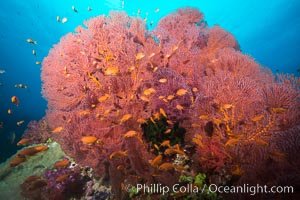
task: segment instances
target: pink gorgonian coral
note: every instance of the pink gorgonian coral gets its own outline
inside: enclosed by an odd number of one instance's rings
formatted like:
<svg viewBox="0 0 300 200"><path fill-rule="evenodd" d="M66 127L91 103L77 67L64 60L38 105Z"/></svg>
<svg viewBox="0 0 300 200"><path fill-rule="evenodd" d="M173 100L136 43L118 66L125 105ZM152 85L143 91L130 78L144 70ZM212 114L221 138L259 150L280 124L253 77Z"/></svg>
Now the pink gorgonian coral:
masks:
<svg viewBox="0 0 300 200"><path fill-rule="evenodd" d="M86 28L79 26L74 33L67 34L50 51L48 56L44 59L42 68L43 94L48 101L48 109L45 118L50 129L62 127L61 132L52 135L62 146L65 151L79 163L93 167L99 176L105 174L104 178L112 183L116 194L122 192L122 184L151 183L158 181L165 185L174 183L182 172L176 168L164 170L154 164L155 157L160 163L173 162L176 157L165 155L160 158L153 153L153 145L144 139L141 124L158 119L165 114L169 124L179 123L185 130L184 142L170 149L179 154L191 146L197 150L185 151L186 157L193 161L184 171L196 172L217 173L221 171L241 175L250 168L246 151L253 151L261 146L267 147L274 134L286 132L299 125L300 118L299 97L299 79L292 76L274 76L270 71L260 66L249 56L242 54L234 37L219 26L208 27L201 12L193 8L184 8L176 11L162 19L153 31L148 31L144 21L139 18L129 16L123 12L112 12L107 16L99 16L85 22ZM93 136L89 145L81 140L83 136ZM127 136L128 131L133 131L131 136ZM259 158L266 159L263 155Z"/></svg>

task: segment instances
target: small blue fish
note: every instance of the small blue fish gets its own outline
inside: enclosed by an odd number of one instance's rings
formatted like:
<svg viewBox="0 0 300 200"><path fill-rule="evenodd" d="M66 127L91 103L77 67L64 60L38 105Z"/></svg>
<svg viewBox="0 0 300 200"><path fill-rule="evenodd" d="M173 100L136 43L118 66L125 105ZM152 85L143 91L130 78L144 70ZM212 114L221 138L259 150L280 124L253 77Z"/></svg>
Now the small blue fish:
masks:
<svg viewBox="0 0 300 200"><path fill-rule="evenodd" d="M21 83L17 84L15 84L14 87L17 88L22 88L26 89L27 87L28 86Z"/></svg>

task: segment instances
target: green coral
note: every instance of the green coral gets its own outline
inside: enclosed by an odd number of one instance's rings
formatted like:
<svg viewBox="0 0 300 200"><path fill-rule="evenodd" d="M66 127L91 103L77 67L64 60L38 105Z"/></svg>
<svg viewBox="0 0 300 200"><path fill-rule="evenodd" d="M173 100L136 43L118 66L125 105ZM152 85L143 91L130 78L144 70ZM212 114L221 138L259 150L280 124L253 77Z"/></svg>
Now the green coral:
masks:
<svg viewBox="0 0 300 200"><path fill-rule="evenodd" d="M46 142L48 144L54 142L51 138L48 138Z"/></svg>
<svg viewBox="0 0 300 200"><path fill-rule="evenodd" d="M163 116L161 114L159 119L148 119L146 123L142 124L143 134L143 136L147 142L152 144L152 148L154 149L154 153L157 155L164 152L164 150L168 147L162 147L158 150L155 146L156 145L159 147L163 141L168 140L170 141L170 145L181 144L183 144L186 130L183 128L179 126L179 122L175 122L172 126L169 125L167 121L168 119ZM169 129L172 130L168 133L164 133Z"/></svg>
<svg viewBox="0 0 300 200"><path fill-rule="evenodd" d="M194 180L192 176L185 175L181 175L179 178L179 183L193 183L193 179Z"/></svg>
<svg viewBox="0 0 300 200"><path fill-rule="evenodd" d="M202 186L205 182L206 176L204 173L199 173L195 178L194 183Z"/></svg>
<svg viewBox="0 0 300 200"><path fill-rule="evenodd" d="M139 193L138 189L135 187L133 186L129 188L128 191L129 197L132 198L135 196L137 196Z"/></svg>
<svg viewBox="0 0 300 200"><path fill-rule="evenodd" d="M188 193L184 196L181 196L180 199L189 200L195 199L206 200L216 200L220 199L220 198L217 193L214 193L209 190L206 184L206 176L204 173L200 173L195 176L195 177L188 175L181 175L179 178L179 183L183 183L187 185L190 184L195 186L198 187L198 192L194 192ZM172 193L171 196L173 196L176 200L176 193Z"/></svg>

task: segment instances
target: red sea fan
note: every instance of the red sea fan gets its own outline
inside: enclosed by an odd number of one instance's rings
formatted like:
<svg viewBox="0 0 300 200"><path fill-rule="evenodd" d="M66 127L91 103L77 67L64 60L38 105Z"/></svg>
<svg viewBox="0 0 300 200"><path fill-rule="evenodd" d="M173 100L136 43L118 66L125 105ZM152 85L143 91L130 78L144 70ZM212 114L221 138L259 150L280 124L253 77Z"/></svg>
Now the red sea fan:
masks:
<svg viewBox="0 0 300 200"><path fill-rule="evenodd" d="M239 46L233 35L223 29L218 26L215 26L211 29L210 30L208 36L207 45L209 49L210 53L219 49L225 48L229 48L229 47L239 50Z"/></svg>
<svg viewBox="0 0 300 200"><path fill-rule="evenodd" d="M53 134L54 139L60 143L65 151L79 163L93 167L98 175L111 182L117 196L121 197L123 183L152 183L158 180L165 184L174 183L181 174L175 170L164 172L152 166L148 162L155 157L151 144L142 139L143 131L140 125L159 113L163 109L171 124L175 122L185 129L185 138L181 148L188 146L197 150L189 150L188 158L195 160L188 170L199 173L203 171L213 174L223 170L234 173L233 167L240 167L245 171L250 170L248 163L267 158L268 149L263 145L270 143L274 134L279 131L287 131L299 125L299 79L292 77L275 77L249 57L240 52L238 43L231 34L217 26L209 28L203 20L203 14L195 8L187 8L178 10L162 19L153 31L146 30L145 22L139 18L129 17L125 12L111 12L109 16L99 16L85 22L86 28L80 27L76 29L76 33L71 33L63 37L59 44L55 45L43 62L42 75L44 96L48 101L48 110L45 118L51 131L60 126L63 130L58 134ZM86 135L98 139L92 144L85 144L82 140ZM268 162L262 162L252 166L254 171L262 168ZM129 131L136 131L134 138L124 136ZM171 162L172 157L165 157L165 162ZM150 175L155 174L156 179ZM253 158L246 157L250 154Z"/></svg>
<svg viewBox="0 0 300 200"><path fill-rule="evenodd" d="M30 139L28 143L29 144L37 144L44 143L48 140L47 139L51 138L51 135L49 127L45 119L45 118L42 119L38 121L30 121L27 126L27 128L24 133L22 138L26 138Z"/></svg>
<svg viewBox="0 0 300 200"><path fill-rule="evenodd" d="M179 41L185 39L185 35L189 35L189 31L188 29L195 27L196 24L202 22L204 16L203 15L200 11L194 8L187 8L183 9L178 9L178 11L174 12L160 20L154 32L162 41L160 42L171 42L171 40L176 39Z"/></svg>
<svg viewBox="0 0 300 200"><path fill-rule="evenodd" d="M292 127L299 124L300 115L299 106L299 102L300 94L299 92L300 82L299 78L297 78L291 75L277 75L274 83L268 85L263 89L262 94L265 105L269 112L275 112L278 123L276 125L280 127L281 130L285 130L287 128Z"/></svg>

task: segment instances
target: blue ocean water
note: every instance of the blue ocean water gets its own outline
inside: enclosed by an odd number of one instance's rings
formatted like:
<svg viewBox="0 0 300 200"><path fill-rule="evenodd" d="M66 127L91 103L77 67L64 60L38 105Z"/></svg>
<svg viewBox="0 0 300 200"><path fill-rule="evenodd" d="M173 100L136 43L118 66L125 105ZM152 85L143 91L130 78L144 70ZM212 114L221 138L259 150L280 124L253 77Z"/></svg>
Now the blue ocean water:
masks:
<svg viewBox="0 0 300 200"><path fill-rule="evenodd" d="M4 161L17 151L16 142L20 139L30 120L40 120L45 114L47 103L41 95L41 82L40 77L41 65L37 65L36 61L41 62L53 45L59 42L60 38L67 33L72 31L85 20L98 15L106 15L112 10L122 10L133 16L138 16L138 9L140 12L139 16L147 19L149 29L153 28L162 17L180 7L190 6L198 8L202 11L209 26L217 24L233 34L239 43L243 52L250 55L263 66L268 67L274 72L293 73L299 77L300 59L299 55L300 49L300 16L298 11L300 7L300 0L275 0L271 1L249 0L242 1L238 0L191 0L153 1L149 4L147 0L87 0L83 1L77 0L31 0L27 1L17 0L11 0L1 3L0 12L0 69L6 71L0 74L0 162ZM10 99L15 95L19 100L19 106L14 105ZM57 22L57 16L68 18L66 23ZM36 40L37 44L31 44L25 41L29 38ZM24 84L28 88L18 88L13 86L20 83ZM15 125L20 120L25 120L21 126ZM8 109L12 109L12 115L7 114ZM32 55L32 50L36 50L36 55ZM88 7L92 8L89 12ZM153 21L152 26L149 24Z"/></svg>

